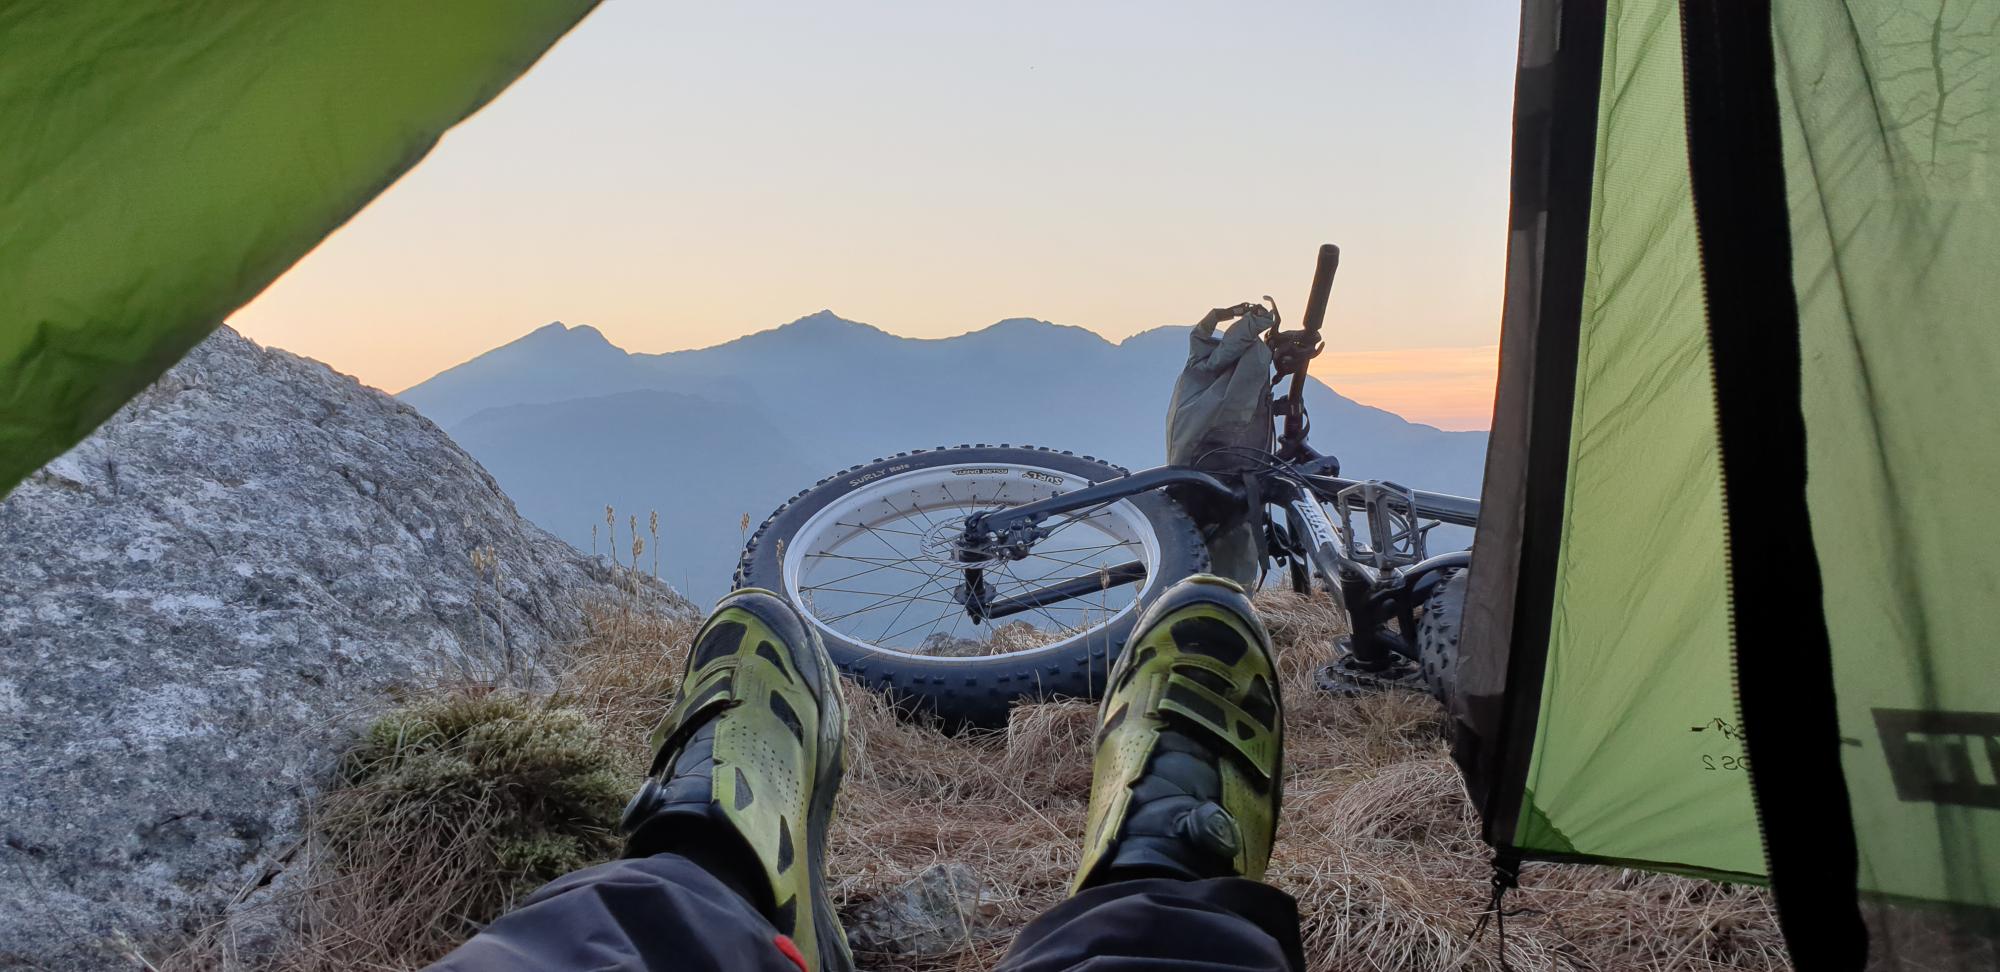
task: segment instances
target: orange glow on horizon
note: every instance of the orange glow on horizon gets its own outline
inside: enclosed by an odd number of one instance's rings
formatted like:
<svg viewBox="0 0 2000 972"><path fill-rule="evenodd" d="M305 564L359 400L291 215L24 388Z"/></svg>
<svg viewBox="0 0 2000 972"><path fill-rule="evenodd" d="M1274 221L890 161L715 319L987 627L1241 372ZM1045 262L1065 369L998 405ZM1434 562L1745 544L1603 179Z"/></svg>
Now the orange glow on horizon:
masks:
<svg viewBox="0 0 2000 972"><path fill-rule="evenodd" d="M1421 348L1349 352L1330 349L1314 362L1312 374L1346 396L1361 403L1388 410L1409 420L1449 430L1486 430L1491 420L1497 376L1497 345L1478 347Z"/></svg>
<svg viewBox="0 0 2000 972"><path fill-rule="evenodd" d="M1455 431L1484 430L1490 423L1497 372L1497 345L1474 347L1445 347L1344 351L1332 346L1313 362L1310 374L1350 399L1397 414L1410 421ZM439 372L520 337L540 324L527 324L486 339L488 346L466 345L466 329L413 325L397 333L392 346L383 346L379 333L349 332L344 337L337 324L257 312L257 303L232 316L231 323L254 340L288 350L287 339L300 335L301 324L323 323L311 355L373 387L397 393ZM712 346L740 336L708 329L673 329L694 340L655 342L661 346L639 346L615 328L596 325L613 345L634 353L656 353ZM934 339L952 334L920 333L900 336ZM1104 335L1114 342L1145 328L1134 329L1126 334ZM347 353L326 354L329 344Z"/></svg>
<svg viewBox="0 0 2000 972"><path fill-rule="evenodd" d="M1504 5L1258 4L1083 5L1033 1L1010 5L605 4L494 102L446 135L432 153L228 321L254 340L318 359L375 387L398 392L551 321L596 325L627 351L650 353L714 346L824 308L908 338L940 339L1020 316L1082 326L1115 341L1162 324L1193 323L1208 308L1273 295L1289 317L1300 311L1318 245L1334 241L1343 253L1317 375L1346 396L1443 429L1482 428L1489 422L1505 259L1517 11Z"/></svg>

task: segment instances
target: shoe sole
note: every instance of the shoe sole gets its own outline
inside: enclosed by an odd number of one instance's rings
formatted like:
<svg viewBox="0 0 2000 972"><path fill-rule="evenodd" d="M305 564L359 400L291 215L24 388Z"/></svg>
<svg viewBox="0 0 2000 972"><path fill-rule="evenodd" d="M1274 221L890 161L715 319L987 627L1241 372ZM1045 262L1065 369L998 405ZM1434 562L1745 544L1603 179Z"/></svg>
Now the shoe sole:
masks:
<svg viewBox="0 0 2000 972"><path fill-rule="evenodd" d="M827 837L835 802L844 773L844 738L845 714L837 672L822 643L816 638L810 641L824 677L824 696L822 700L821 749L814 797L809 816L808 834L810 874L814 889L813 916L820 947L820 967L825 972L853 972L854 966L844 933L828 893L824 864L827 854ZM831 746L824 744L830 736Z"/></svg>

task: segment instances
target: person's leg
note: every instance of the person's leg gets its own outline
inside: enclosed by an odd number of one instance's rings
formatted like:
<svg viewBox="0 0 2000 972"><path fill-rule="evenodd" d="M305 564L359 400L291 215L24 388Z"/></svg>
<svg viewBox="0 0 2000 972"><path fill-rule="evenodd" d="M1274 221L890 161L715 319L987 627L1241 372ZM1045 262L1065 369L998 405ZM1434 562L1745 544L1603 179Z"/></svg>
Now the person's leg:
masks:
<svg viewBox="0 0 2000 972"><path fill-rule="evenodd" d="M1282 718L1275 665L1268 638L1239 586L1202 575L1168 590L1143 616L1111 676L1110 689L1102 703L1083 859L1072 897L1022 930L1000 967L1008 972L1050 972L1087 966L1093 970L1155 969L1296 972L1303 969L1296 904L1290 896L1260 882L1268 864L1281 796Z"/></svg>
<svg viewBox="0 0 2000 972"><path fill-rule="evenodd" d="M599 970L704 969L851 972L852 959L823 882L825 835L842 770L845 718L834 668L819 639L787 604L766 592L745 589L724 599L697 634L676 704L653 737L656 755L645 784L625 811L626 859L570 874L535 892L520 909L500 918L434 967L451 971L578 968Z"/></svg>
<svg viewBox="0 0 2000 972"><path fill-rule="evenodd" d="M1197 881L1156 878L1120 881L1088 889L1038 917L1020 933L998 969L1007 972L1057 972L1084 967L1105 972L1148 969L1212 972L1299 972L1304 968L1296 906L1291 896L1260 882L1239 878L1220 878Z"/></svg>
<svg viewBox="0 0 2000 972"><path fill-rule="evenodd" d="M665 854L642 858L618 860L569 874L539 889L516 910L501 917L430 968L428 972L545 972L549 970L685 970L689 972L800 972L804 968L787 954L773 925L743 897L708 870L679 855Z"/></svg>

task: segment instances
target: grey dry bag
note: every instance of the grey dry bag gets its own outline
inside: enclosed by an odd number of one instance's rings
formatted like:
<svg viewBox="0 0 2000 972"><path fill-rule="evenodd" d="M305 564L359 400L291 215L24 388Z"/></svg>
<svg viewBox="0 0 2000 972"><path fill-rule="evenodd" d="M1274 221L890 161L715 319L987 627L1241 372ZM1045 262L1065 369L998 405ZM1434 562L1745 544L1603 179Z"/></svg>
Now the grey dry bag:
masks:
<svg viewBox="0 0 2000 972"><path fill-rule="evenodd" d="M1270 377L1274 357L1261 335L1279 324L1275 311L1256 305L1248 304L1210 313L1191 331L1188 357L1175 385L1167 420L1167 455L1169 464L1196 467L1234 481L1259 467L1255 455L1268 455L1273 447L1274 432ZM1206 502L1204 497L1185 495L1179 497L1207 534L1213 572L1252 588L1261 578L1265 564L1257 518L1244 509ZM1231 315L1238 315L1221 335L1215 334L1220 321Z"/></svg>

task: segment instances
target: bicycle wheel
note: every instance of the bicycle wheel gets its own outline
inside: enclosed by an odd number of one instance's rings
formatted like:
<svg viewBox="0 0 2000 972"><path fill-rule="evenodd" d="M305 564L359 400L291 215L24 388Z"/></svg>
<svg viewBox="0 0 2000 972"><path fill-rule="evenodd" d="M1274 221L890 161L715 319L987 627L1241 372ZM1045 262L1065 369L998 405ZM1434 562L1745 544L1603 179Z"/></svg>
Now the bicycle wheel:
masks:
<svg viewBox="0 0 2000 972"><path fill-rule="evenodd" d="M1458 671L1465 599L1470 574L1460 569L1453 572L1433 589L1417 621L1416 639L1423 678L1431 695L1449 710L1458 690Z"/></svg>
<svg viewBox="0 0 2000 972"><path fill-rule="evenodd" d="M975 512L1018 506L1126 474L1124 470L1091 457L1035 447L969 445L904 453L843 471L800 493L768 517L745 547L734 583L773 590L792 603L821 634L834 661L846 672L911 707L934 712L953 726L999 726L1016 699L1062 696L1093 698L1102 690L1106 671L1144 607L1171 583L1208 567L1207 553L1195 524L1174 500L1156 490L1054 517L1043 525L1050 531L1024 558L982 564L988 601L1003 600L1084 576L1104 579L1090 594L1038 606L976 624L956 596L966 566L956 545L965 519Z"/></svg>

